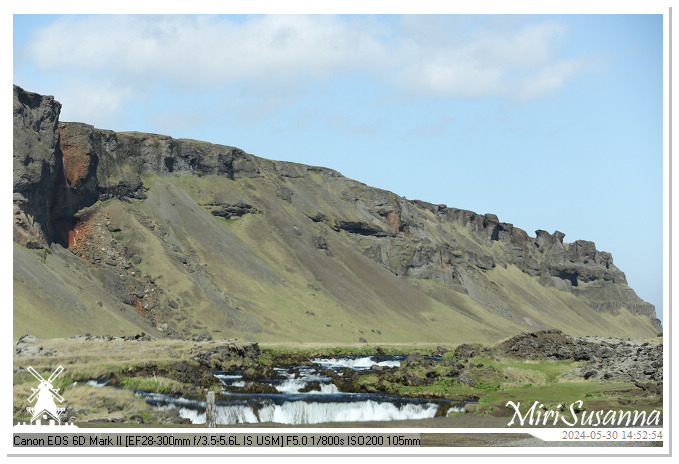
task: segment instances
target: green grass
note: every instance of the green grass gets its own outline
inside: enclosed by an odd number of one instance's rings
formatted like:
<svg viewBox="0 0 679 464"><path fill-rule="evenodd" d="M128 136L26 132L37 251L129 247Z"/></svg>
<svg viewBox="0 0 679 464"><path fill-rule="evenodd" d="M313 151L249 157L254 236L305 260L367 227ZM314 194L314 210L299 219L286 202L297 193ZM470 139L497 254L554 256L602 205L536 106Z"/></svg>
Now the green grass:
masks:
<svg viewBox="0 0 679 464"><path fill-rule="evenodd" d="M143 390L148 390L153 392L166 394L176 391L176 388L177 382L161 377L154 376L153 378L147 377L148 378L140 377L124 377L120 382L121 387L126 389Z"/></svg>
<svg viewBox="0 0 679 464"><path fill-rule="evenodd" d="M578 362L570 360L561 361L543 360L520 360L509 358L500 358L476 357L471 360L471 362L487 365L492 365L501 370L511 369L514 373L519 374L523 372L527 372L529 378L531 373L540 374L536 377L542 377L545 382L554 382L565 372L571 369L582 366L585 362Z"/></svg>

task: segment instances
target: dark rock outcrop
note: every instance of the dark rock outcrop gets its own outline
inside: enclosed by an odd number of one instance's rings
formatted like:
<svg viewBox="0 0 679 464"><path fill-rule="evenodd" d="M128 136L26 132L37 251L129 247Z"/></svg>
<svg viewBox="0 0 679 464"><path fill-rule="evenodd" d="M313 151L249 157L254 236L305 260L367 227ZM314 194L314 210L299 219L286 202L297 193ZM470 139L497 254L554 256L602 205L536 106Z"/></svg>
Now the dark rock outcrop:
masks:
<svg viewBox="0 0 679 464"><path fill-rule="evenodd" d="M193 357L192 359L198 362L202 365L213 370L225 370L237 368L249 365L256 363L261 352L257 343L230 341L206 350L202 350Z"/></svg>
<svg viewBox="0 0 679 464"><path fill-rule="evenodd" d="M587 361L585 366L572 369L564 374L568 376L581 377L587 380L629 381L636 382L663 382L663 345L637 342L633 340L615 340L596 337L572 337L557 330L551 330L520 334L498 345L501 352L522 359L537 359Z"/></svg>
<svg viewBox="0 0 679 464"><path fill-rule="evenodd" d="M242 201L237 201L233 203L226 203L205 205L210 211L212 215L226 219L236 219L248 214L255 214L260 213L254 206Z"/></svg>
<svg viewBox="0 0 679 464"><path fill-rule="evenodd" d="M132 132L119 133L97 129L88 124L63 122L58 126L63 135L61 144L68 173L74 177L68 180L82 199L78 206L85 206L99 200L114 198L146 198L141 177L145 173L164 175L219 175L231 178L260 176L259 170L253 156L233 147L217 145L191 140L178 140L167 136ZM228 215L230 206L237 208L233 212L252 209L250 204L224 205L223 213Z"/></svg>
<svg viewBox="0 0 679 464"><path fill-rule="evenodd" d="M524 359L544 359L561 360L579 357L578 350L582 349L580 345L570 337L557 330L549 330L530 333L525 333L512 338L500 345L501 350L506 353Z"/></svg>
<svg viewBox="0 0 679 464"><path fill-rule="evenodd" d="M43 247L47 245L56 228L51 212L60 206L55 202L55 198L64 198L55 191L65 189L59 143L58 117L61 110L61 104L50 97L26 91L15 85L13 91L13 223L13 237L15 241L31 248Z"/></svg>

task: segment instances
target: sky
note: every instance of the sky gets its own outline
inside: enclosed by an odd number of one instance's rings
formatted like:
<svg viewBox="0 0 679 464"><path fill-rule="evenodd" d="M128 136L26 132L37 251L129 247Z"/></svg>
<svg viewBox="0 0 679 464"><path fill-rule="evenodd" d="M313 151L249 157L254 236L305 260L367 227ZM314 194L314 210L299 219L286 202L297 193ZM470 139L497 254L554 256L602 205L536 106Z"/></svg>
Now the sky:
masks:
<svg viewBox="0 0 679 464"><path fill-rule="evenodd" d="M63 106L60 120L85 122L106 130L150 132L235 146L256 156L333 168L346 176L405 197L497 216L534 236L537 229L565 232L565 241L592 240L600 251L609 251L639 297L653 304L662 320L663 288L663 16L657 14L377 15L13 15L13 82L26 90L54 96Z"/></svg>

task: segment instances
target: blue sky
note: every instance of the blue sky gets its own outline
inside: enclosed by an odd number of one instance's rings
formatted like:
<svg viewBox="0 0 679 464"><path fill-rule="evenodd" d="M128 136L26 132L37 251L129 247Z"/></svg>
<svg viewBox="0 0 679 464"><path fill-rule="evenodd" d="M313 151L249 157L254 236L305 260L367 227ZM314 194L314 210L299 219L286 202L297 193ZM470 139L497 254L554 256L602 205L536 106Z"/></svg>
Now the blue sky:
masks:
<svg viewBox="0 0 679 464"><path fill-rule="evenodd" d="M663 15L529 15L131 16L127 15L63 16L15 15L13 22L13 81L27 90L52 95L63 104L61 120L86 122L100 128L158 133L235 146L261 157L330 167L351 178L407 197L498 216L533 235L535 230L563 231L567 242L592 239L599 250L612 252L615 264L625 272L631 287L663 315Z"/></svg>

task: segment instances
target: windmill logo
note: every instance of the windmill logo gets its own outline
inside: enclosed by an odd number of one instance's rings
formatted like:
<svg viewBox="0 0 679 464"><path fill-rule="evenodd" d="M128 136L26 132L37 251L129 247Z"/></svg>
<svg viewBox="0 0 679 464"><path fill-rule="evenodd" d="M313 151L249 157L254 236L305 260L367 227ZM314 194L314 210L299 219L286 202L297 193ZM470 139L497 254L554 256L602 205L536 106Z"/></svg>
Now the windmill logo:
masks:
<svg viewBox="0 0 679 464"><path fill-rule="evenodd" d="M65 407L58 407L55 400L62 404L65 399L58 394L59 388L53 388L53 381L63 372L64 368L60 365L49 377L48 379L44 379L35 369L30 366L27 369L40 383L37 388L30 388L34 392L28 399L29 404L36 400L34 407L27 407L27 410L32 414L31 423L35 423L36 419L40 422L40 418L49 419L50 423L54 423L61 425L60 415L65 411Z"/></svg>

